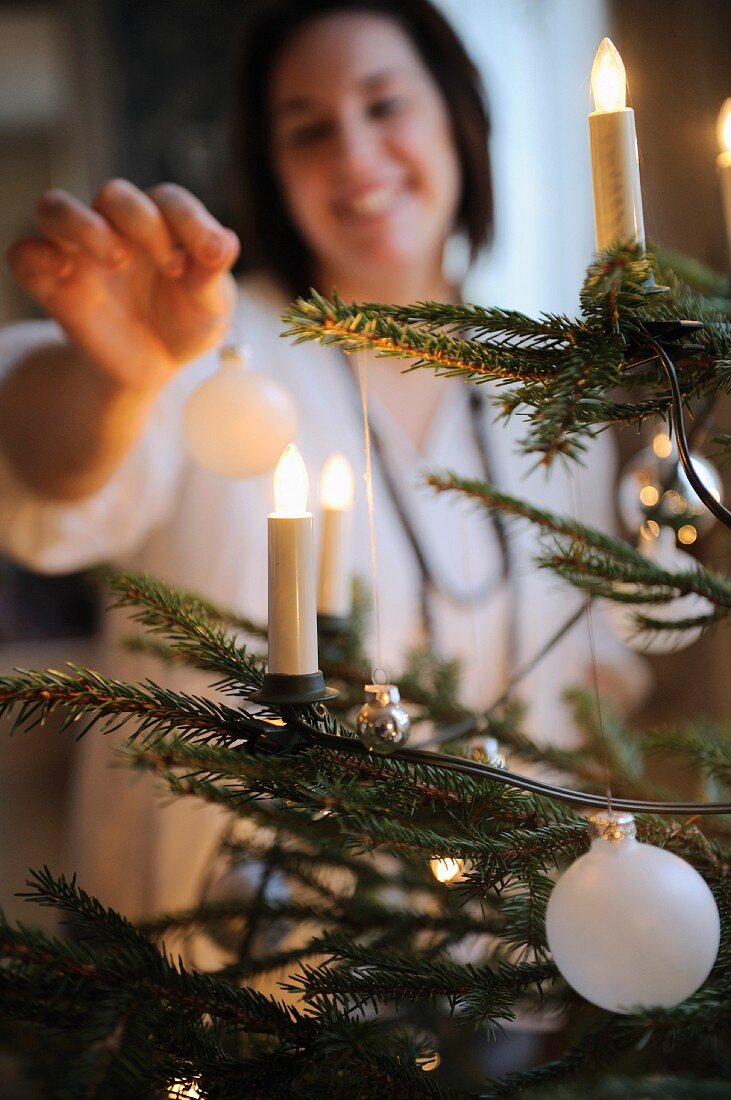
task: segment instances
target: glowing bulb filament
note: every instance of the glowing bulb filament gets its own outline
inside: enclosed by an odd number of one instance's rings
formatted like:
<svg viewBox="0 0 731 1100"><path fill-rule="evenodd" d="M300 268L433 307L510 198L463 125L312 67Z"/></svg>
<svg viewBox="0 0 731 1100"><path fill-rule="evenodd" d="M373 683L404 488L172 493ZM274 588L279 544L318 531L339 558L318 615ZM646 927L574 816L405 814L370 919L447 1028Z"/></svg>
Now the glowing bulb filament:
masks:
<svg viewBox="0 0 731 1100"><path fill-rule="evenodd" d="M621 56L610 39L606 36L602 41L596 53L591 72L591 86L596 112L606 112L624 110L626 106L626 71Z"/></svg>
<svg viewBox="0 0 731 1100"><path fill-rule="evenodd" d="M721 152L731 153L731 96L724 101L719 114L717 124L717 134L719 146Z"/></svg>
<svg viewBox="0 0 731 1100"><path fill-rule="evenodd" d="M332 509L345 510L352 507L354 495L354 479L351 465L344 454L337 452L329 457L323 469L320 485L320 500L323 507Z"/></svg>
<svg viewBox="0 0 731 1100"><path fill-rule="evenodd" d="M289 444L285 449L277 465L274 475L275 514L289 516L301 516L306 514L309 483L306 467L300 452L293 444Z"/></svg>

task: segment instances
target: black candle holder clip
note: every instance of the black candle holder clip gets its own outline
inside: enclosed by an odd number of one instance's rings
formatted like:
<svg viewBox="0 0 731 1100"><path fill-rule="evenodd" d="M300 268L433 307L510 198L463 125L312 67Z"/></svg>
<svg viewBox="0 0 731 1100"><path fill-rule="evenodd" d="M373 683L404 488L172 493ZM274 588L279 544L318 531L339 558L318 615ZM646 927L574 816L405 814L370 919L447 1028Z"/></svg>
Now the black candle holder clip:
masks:
<svg viewBox="0 0 731 1100"><path fill-rule="evenodd" d="M306 705L331 700L339 696L338 690L327 687L323 673L319 670L313 673L297 675L274 673L265 673L262 688L249 696L252 701L280 706Z"/></svg>

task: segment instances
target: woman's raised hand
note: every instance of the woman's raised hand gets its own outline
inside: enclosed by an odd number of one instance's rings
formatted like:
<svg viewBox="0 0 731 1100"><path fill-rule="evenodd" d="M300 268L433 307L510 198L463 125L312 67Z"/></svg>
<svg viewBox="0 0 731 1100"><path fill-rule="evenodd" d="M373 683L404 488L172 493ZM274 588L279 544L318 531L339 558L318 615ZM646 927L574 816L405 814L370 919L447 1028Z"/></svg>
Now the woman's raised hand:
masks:
<svg viewBox="0 0 731 1100"><path fill-rule="evenodd" d="M162 184L145 193L126 180L114 179L103 184L90 208L60 189L44 193L37 204L38 237L18 240L9 248L8 263L17 281L60 323L71 341L99 370L124 388L158 389L181 364L201 355L223 337L234 305L235 288L230 269L240 251L236 234L220 225L196 198L177 184Z"/></svg>

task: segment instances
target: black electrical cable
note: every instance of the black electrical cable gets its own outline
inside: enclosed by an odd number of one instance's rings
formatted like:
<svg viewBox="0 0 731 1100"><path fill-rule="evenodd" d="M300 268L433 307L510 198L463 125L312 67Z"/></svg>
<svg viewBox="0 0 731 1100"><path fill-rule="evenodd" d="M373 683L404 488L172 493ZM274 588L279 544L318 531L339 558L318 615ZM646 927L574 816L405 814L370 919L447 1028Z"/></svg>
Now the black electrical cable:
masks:
<svg viewBox="0 0 731 1100"><path fill-rule="evenodd" d="M690 484L695 492L712 514L716 516L727 528L731 529L731 511L718 501L706 487L693 466L685 428L682 395L674 362L662 344L645 328L644 332L649 343L653 348L667 377L671 392L673 426L675 431L680 461Z"/></svg>
<svg viewBox="0 0 731 1100"><path fill-rule="evenodd" d="M468 759L414 749L398 749L389 758L416 765L430 766L504 783L527 792L580 806L595 806L607 809L606 795L579 792ZM731 814L731 802L696 803L688 802L640 801L612 797L613 809L637 813L668 814L683 816ZM288 724L300 730L312 743L337 751L372 757L372 753L357 740L326 733L291 712L287 718Z"/></svg>
<svg viewBox="0 0 731 1100"><path fill-rule="evenodd" d="M579 792L468 759L416 749L398 749L389 758L416 765L429 766L503 783L518 789L554 800L581 806L607 807L606 795ZM666 374L671 390L673 421L681 464L693 489L706 506L727 528L731 529L731 511L724 506L709 492L693 466L684 423L682 395L674 363L662 344L643 326L644 333ZM311 744L366 757L372 755L358 740L326 733L303 719L295 710L288 708L286 715L287 726L283 728L262 722L260 728L273 743L287 730L298 729ZM639 813L686 816L731 814L731 802L681 802L632 800L612 797L613 809Z"/></svg>

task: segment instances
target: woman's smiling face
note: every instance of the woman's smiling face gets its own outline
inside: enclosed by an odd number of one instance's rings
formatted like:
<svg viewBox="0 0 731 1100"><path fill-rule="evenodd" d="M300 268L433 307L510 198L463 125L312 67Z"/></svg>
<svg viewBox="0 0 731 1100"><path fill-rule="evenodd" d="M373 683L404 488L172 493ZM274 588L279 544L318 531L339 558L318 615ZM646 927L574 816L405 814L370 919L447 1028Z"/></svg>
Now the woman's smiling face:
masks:
<svg viewBox="0 0 731 1100"><path fill-rule="evenodd" d="M293 223L313 254L315 270L335 282L391 281L395 275L423 275L440 265L443 246L453 226L461 192L461 172L446 105L438 87L407 34L395 18L369 13L347 12L324 16L301 28L285 46L274 67L269 89L274 167Z"/></svg>

